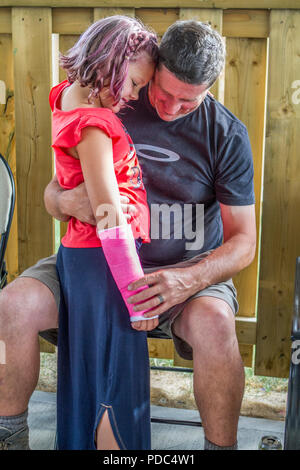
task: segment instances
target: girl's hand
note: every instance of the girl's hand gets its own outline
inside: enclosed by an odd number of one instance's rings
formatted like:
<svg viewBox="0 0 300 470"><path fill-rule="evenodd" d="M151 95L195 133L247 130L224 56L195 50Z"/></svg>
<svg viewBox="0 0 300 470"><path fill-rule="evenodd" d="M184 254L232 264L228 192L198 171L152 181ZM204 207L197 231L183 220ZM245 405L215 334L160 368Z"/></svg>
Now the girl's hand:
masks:
<svg viewBox="0 0 300 470"><path fill-rule="evenodd" d="M154 318L154 319L136 321L131 323L133 329L137 330L138 331L150 331L157 327L159 323L159 319L158 318Z"/></svg>

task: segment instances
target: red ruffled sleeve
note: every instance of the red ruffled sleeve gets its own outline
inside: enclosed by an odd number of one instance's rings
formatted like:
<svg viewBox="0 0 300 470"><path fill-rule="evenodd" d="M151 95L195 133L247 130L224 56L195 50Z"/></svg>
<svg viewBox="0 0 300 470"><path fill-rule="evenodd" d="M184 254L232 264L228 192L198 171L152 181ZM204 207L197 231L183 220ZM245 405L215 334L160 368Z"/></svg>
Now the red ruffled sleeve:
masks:
<svg viewBox="0 0 300 470"><path fill-rule="evenodd" d="M119 139L121 124L116 119L116 117L111 110L103 108L99 108L96 110L90 108L84 109L74 110L68 115L70 113L62 113L53 120L53 146L57 147L70 148L76 146L81 140L82 130L86 127L96 127L102 130L107 136L113 140Z"/></svg>

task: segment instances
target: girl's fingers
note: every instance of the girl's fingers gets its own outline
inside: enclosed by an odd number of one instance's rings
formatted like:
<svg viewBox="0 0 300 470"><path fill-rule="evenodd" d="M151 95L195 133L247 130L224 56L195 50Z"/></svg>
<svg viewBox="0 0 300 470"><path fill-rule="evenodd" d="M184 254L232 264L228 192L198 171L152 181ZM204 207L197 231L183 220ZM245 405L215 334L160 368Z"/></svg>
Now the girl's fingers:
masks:
<svg viewBox="0 0 300 470"><path fill-rule="evenodd" d="M156 318L152 320L141 320L136 322L132 322L132 327L137 330L140 331L150 331L157 327L159 323L158 318Z"/></svg>
<svg viewBox="0 0 300 470"><path fill-rule="evenodd" d="M131 324L133 329L140 330L141 324L143 321L135 321L137 322L132 322Z"/></svg>

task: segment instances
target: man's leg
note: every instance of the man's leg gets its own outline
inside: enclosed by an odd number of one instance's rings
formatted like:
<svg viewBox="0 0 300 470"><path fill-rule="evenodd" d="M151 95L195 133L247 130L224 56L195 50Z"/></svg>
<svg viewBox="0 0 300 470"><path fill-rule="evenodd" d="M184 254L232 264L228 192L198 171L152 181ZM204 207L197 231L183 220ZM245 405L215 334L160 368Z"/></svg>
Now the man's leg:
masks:
<svg viewBox="0 0 300 470"><path fill-rule="evenodd" d="M235 330L235 320L232 310L226 302L220 299L206 296L196 298L190 301L180 316L174 321L173 332L189 344L193 351L194 377L194 390L195 398L203 424L206 440L220 447L230 447L236 445L238 423L244 388L244 369L238 346Z"/></svg>
<svg viewBox="0 0 300 470"><path fill-rule="evenodd" d="M31 278L19 278L6 286L0 294L0 339L5 348L5 364L0 364L0 417L9 417L22 415L27 409L29 400L37 384L39 373L39 348L38 335L39 331L57 327L58 315L56 303L51 290L38 280Z"/></svg>

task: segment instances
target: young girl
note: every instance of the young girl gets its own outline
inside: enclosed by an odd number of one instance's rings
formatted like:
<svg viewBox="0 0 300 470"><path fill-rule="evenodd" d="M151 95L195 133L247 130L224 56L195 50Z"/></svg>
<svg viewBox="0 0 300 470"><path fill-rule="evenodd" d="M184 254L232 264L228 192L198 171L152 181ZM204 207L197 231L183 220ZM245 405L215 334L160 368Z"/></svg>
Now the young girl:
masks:
<svg viewBox="0 0 300 470"><path fill-rule="evenodd" d="M143 275L136 250L142 242L149 242L149 212L140 168L132 141L116 115L129 101L138 99L139 90L149 82L155 69L158 51L156 36L134 18L114 16L99 21L90 26L66 56L61 56L60 65L66 70L68 79L51 90L50 103L53 114L53 146L55 153L57 178L62 188L71 189L85 181L89 197L97 222L97 228L73 218L69 221L67 233L63 238L58 254L57 265L61 288L61 299L59 317L57 410L57 449L150 449L150 431L149 366L146 331L140 331L154 328L158 322L157 318L145 320L126 303L126 297L133 294L125 289L131 281ZM127 197L137 210L129 226L121 210L120 195Z"/></svg>

